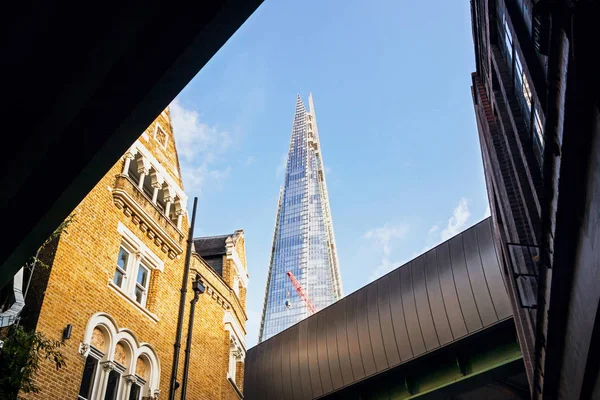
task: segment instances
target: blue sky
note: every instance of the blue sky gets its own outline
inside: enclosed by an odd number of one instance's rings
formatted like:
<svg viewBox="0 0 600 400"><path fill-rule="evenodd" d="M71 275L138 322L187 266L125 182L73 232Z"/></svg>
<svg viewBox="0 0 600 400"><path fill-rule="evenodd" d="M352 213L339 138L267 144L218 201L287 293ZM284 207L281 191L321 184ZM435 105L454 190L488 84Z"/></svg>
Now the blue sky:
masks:
<svg viewBox="0 0 600 400"><path fill-rule="evenodd" d="M429 248L481 220L488 213L482 165L470 90L470 73L475 69L468 0L423 2L397 0L315 1L267 0L176 98L170 109L182 165L185 189L190 198L199 197L195 236L222 234L244 228L250 279L248 294L248 347L256 344L273 232L279 186L283 184L284 163L289 143L296 96L300 94L306 103L309 92L313 92L345 295L350 293Z"/></svg>

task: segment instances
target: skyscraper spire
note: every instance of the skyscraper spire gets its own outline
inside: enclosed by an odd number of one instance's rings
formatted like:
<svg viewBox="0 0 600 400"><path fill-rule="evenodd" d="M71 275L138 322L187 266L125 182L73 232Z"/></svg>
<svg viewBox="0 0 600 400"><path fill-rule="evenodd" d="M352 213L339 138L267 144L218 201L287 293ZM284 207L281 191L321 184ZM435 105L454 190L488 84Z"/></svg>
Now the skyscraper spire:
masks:
<svg viewBox="0 0 600 400"><path fill-rule="evenodd" d="M309 94L309 111L307 111L299 94L297 97L284 184L279 200L262 315L259 341L265 340L310 315L306 303L301 300L287 274L289 270L296 278L317 309L322 309L342 297L342 288L327 189L312 94Z"/></svg>

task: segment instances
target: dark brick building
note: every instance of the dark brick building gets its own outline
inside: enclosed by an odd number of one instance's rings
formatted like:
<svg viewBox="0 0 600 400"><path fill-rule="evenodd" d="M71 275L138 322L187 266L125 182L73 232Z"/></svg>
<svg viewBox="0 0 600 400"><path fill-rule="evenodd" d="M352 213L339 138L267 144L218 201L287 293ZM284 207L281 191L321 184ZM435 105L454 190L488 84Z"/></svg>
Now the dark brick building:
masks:
<svg viewBox="0 0 600 400"><path fill-rule="evenodd" d="M598 50L598 4L593 1L526 0L471 0L474 45L477 71L472 74L472 92L495 236L501 255L505 281L511 299L519 338L533 398L600 398L600 384L597 380L600 363L591 356L600 339L600 322L596 321L600 292L600 117L598 106L598 63L594 57Z"/></svg>

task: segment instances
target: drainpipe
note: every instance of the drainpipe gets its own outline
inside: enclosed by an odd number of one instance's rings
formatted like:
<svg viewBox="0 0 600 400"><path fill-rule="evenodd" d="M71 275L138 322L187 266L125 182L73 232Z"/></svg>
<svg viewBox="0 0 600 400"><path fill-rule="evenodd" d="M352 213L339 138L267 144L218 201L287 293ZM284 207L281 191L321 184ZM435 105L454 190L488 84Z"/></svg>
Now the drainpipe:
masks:
<svg viewBox="0 0 600 400"><path fill-rule="evenodd" d="M187 383L188 379L189 365L191 350L191 345L194 319L195 309L196 304L198 300L200 294L204 293L205 288L200 281L200 276L197 274L192 286L194 293L194 297L190 303L190 314L189 319L185 353L183 376L182 383L181 400L185 400L186 398Z"/></svg>
<svg viewBox="0 0 600 400"><path fill-rule="evenodd" d="M181 345L181 341L182 329L185 305L185 298L187 293L187 289L190 265L193 241L193 236L198 198L196 196L194 199L191 223L189 229L187 243L186 256L182 283L177 324L176 337L174 347L174 352L172 369L170 383L169 396L169 400L175 400L175 391L179 386L176 380L177 378L179 356Z"/></svg>

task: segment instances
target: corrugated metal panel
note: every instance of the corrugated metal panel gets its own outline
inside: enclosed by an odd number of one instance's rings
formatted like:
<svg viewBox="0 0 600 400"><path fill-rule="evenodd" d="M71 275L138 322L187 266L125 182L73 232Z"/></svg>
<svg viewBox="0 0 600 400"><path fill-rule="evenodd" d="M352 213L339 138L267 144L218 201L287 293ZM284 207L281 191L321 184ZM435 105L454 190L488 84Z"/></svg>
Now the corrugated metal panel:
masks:
<svg viewBox="0 0 600 400"><path fill-rule="evenodd" d="M313 317L307 319L308 323L308 356L310 376L313 396L316 397L324 394L319 368L318 353L317 331L318 325L318 315L314 315Z"/></svg>
<svg viewBox="0 0 600 400"><path fill-rule="evenodd" d="M350 385L357 381L406 362L427 352L461 339L467 334L491 325L512 315L491 234L490 220L487 219L396 270L276 336L249 350L246 361L245 399L312 399Z"/></svg>
<svg viewBox="0 0 600 400"><path fill-rule="evenodd" d="M340 322L340 318L343 318L343 314L340 311L339 303L337 303L323 311L328 312L327 319L327 353L333 389L338 389L344 387L340 365L340 357L338 349L336 327Z"/></svg>
<svg viewBox="0 0 600 400"><path fill-rule="evenodd" d="M483 272L481 258L477 243L476 230L472 229L462 234L465 251L465 258L469 277L471 281L471 285L481 320L484 326L491 324L498 319L491 298L485 276Z"/></svg>
<svg viewBox="0 0 600 400"><path fill-rule="evenodd" d="M505 285L500 283L504 283L503 275L500 269L495 267L499 263L492 235L492 228L490 224L478 224L476 228L478 243L484 271L486 276L486 280L494 305L498 318L502 319L512 315L512 311Z"/></svg>
<svg viewBox="0 0 600 400"><path fill-rule="evenodd" d="M410 342L414 357L424 353L426 350L422 332L419 322L416 307L414 290L412 278L412 261L400 269L400 285L404 315Z"/></svg>
<svg viewBox="0 0 600 400"><path fill-rule="evenodd" d="M389 280L390 275L386 275L386 276L377 281L378 297L378 305L379 319L381 326L381 332L387 360L390 365L396 365L401 361L396 342L394 330L392 323L390 307Z"/></svg>
<svg viewBox="0 0 600 400"><path fill-rule="evenodd" d="M369 285L367 292L367 309L368 311L367 316L369 332L373 351L376 369L378 371L382 371L388 368L388 363L383 342L378 306L378 294L377 285Z"/></svg>
<svg viewBox="0 0 600 400"><path fill-rule="evenodd" d="M437 262L436 251L430 251L425 256L425 274L427 291L436 332L437 332L440 345L447 344L453 340L452 331L451 331L443 299L438 272L438 267Z"/></svg>
<svg viewBox="0 0 600 400"><path fill-rule="evenodd" d="M412 261L412 271L413 285L418 318L427 352L439 347L438 335L433 321L430 302L428 296L425 280L424 257L422 256Z"/></svg>
<svg viewBox="0 0 600 400"><path fill-rule="evenodd" d="M282 369L282 355L283 335L278 335L273 342L272 355L273 353L272 364L273 390L274 394L278 399L282 399L284 396L283 392ZM285 345L287 348L287 343Z"/></svg>
<svg viewBox="0 0 600 400"><path fill-rule="evenodd" d="M282 350L281 358L282 360L281 370L282 376L283 396L283 400L293 400L292 386L291 385L293 375L291 374L290 363L290 359L293 352L294 347L292 345L291 338L292 330L287 330L281 333L282 338L281 343L287 344Z"/></svg>
<svg viewBox="0 0 600 400"><path fill-rule="evenodd" d="M438 263L440 282L443 299L454 339L464 336L468 333L467 329L458 297L457 288L454 280L454 276L450 260L450 254L449 243L445 242L438 246L435 250Z"/></svg>
<svg viewBox="0 0 600 400"><path fill-rule="evenodd" d="M338 319L336 323L336 336L338 347L339 360L343 383L344 386L348 385L356 381L353 374L348 343L347 322L348 320L346 308L346 298L342 299L336 303Z"/></svg>
<svg viewBox="0 0 600 400"><path fill-rule="evenodd" d="M357 319L357 325L359 341L360 351L362 358L362 362L366 376L370 376L377 372L370 337L368 323L367 290L358 290L356 299Z"/></svg>
<svg viewBox="0 0 600 400"><path fill-rule="evenodd" d="M355 292L347 297L346 310L348 316L347 323L347 335L349 347L352 368L355 380L359 380L365 377L365 373L360 349L358 332L357 321L357 308L356 303L358 292Z"/></svg>
<svg viewBox="0 0 600 400"><path fill-rule="evenodd" d="M332 308L328 308L317 314L317 348L319 364L319 373L321 380L323 393L327 393L332 391L333 387L327 352L327 318Z"/></svg>
<svg viewBox="0 0 600 400"><path fill-rule="evenodd" d="M390 305L394 330L397 344L402 362L405 362L413 357L412 346L408 337L408 333L402 300L402 295L400 289L400 269L396 269L388 275L389 279L390 301Z"/></svg>
<svg viewBox="0 0 600 400"><path fill-rule="evenodd" d="M313 394L310 373L309 353L308 342L308 320L303 320L298 324L291 328L298 327L299 331L299 355L300 377L302 385L301 399L313 399Z"/></svg>
<svg viewBox="0 0 600 400"><path fill-rule="evenodd" d="M302 388L302 381L300 373L299 360L299 334L300 330L299 328L300 324L298 324L287 330L290 334L290 344L289 348L290 358L290 364L291 380L290 385L292 389L293 397L294 400L299 400L303 399Z"/></svg>
<svg viewBox="0 0 600 400"><path fill-rule="evenodd" d="M473 332L479 329L483 326L472 291L471 282L466 266L465 255L462 234L449 240L450 250L450 256L454 279L463 316L466 325L469 332Z"/></svg>

